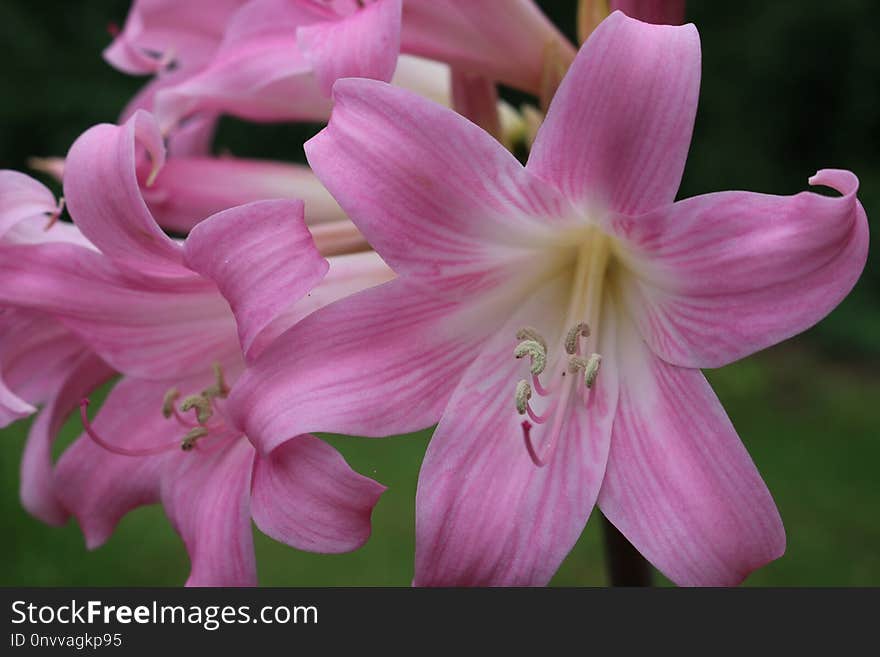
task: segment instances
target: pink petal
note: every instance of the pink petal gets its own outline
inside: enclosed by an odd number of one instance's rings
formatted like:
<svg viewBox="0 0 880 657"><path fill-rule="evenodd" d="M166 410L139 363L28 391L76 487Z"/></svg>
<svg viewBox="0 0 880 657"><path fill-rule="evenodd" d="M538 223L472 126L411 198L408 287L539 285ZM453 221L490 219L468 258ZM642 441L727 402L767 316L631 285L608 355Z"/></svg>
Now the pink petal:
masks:
<svg viewBox="0 0 880 657"><path fill-rule="evenodd" d="M650 562L678 585L728 586L738 584L752 571L781 556L785 548L785 535L781 519L771 496L724 411L700 371L672 366L654 357L634 333L622 338L620 399L612 435L608 465L598 504L604 514Z"/></svg>
<svg viewBox="0 0 880 657"><path fill-rule="evenodd" d="M296 36L299 46L312 67L319 86L329 96L334 82L339 78L350 77L361 77L389 81L395 70L400 44L401 0L378 0L358 10L339 20L320 22L298 28Z"/></svg>
<svg viewBox="0 0 880 657"><path fill-rule="evenodd" d="M534 242L546 229L547 219L571 215L569 205L549 186L529 174L495 139L456 113L403 90L375 81L347 78L334 85L335 108L329 126L304 146L313 170L373 246L396 272L408 275L436 291L448 291L460 296L508 282L516 272L534 264Z"/></svg>
<svg viewBox="0 0 880 657"><path fill-rule="evenodd" d="M29 176L13 170L0 170L0 238L4 237L7 232L21 222L27 220L38 222L42 228L48 224L49 216L56 211L57 205L56 199L49 189Z"/></svg>
<svg viewBox="0 0 880 657"><path fill-rule="evenodd" d="M168 468L163 474L161 497L170 521L183 539L190 557L192 568L186 586L256 586L256 566L250 518L249 500L254 451L247 441L238 438L228 447L207 453L197 450L187 453L178 452L168 460Z"/></svg>
<svg viewBox="0 0 880 657"><path fill-rule="evenodd" d="M205 156L210 154L219 116L215 114L207 113L193 116L170 131L166 136L167 155L172 159L181 156ZM154 78L139 91L125 107L120 115L119 124L126 123L138 110L154 111L157 94L161 91L178 85L192 77L192 72L184 69L164 73Z"/></svg>
<svg viewBox="0 0 880 657"><path fill-rule="evenodd" d="M419 478L416 514L416 564L414 584L421 586L525 586L546 585L583 530L598 495L604 472L617 394L615 365L602 369L586 407L581 401L569 403L556 449L545 467L537 467L527 453L521 428L523 416L516 414L514 392L517 380L529 375L525 364L512 358L516 331L524 325L535 325L547 338L560 336L560 328L552 323L566 302L565 286L558 281L522 306L498 331L466 373L448 405L428 449ZM604 352L613 351L614 328L608 312L601 331ZM547 440L548 423L532 428L536 438Z"/></svg>
<svg viewBox="0 0 880 657"><path fill-rule="evenodd" d="M247 0L135 0L121 32L104 52L104 59L117 69L130 74L149 74L161 70L163 66L172 62L180 69L191 69L203 63L218 45L222 37L224 28L230 17Z"/></svg>
<svg viewBox="0 0 880 657"><path fill-rule="evenodd" d="M831 186L843 195L835 198L805 192L789 197L737 192L728 192L696 197L636 219L619 218L611 228L622 240L631 244L631 259L636 275L630 282L626 297L643 336L656 353L673 364L695 367L719 367L804 331L828 314L852 288L864 268L868 249L868 227L865 212L855 196L859 182L851 172L825 169L810 180L811 184Z"/></svg>
<svg viewBox="0 0 880 657"><path fill-rule="evenodd" d="M373 508L385 490L384 486L352 470L338 451L312 435L301 435L286 442L264 457L256 457L252 488L252 515L257 526L267 535L298 549L323 553L340 553L355 550L367 541L371 533L371 516Z"/></svg>
<svg viewBox="0 0 880 657"><path fill-rule="evenodd" d="M0 308L0 427L35 412L34 405L48 401L68 375L71 367L87 350L84 344L53 318L46 315L18 308Z"/></svg>
<svg viewBox="0 0 880 657"><path fill-rule="evenodd" d="M62 506L77 518L90 550L105 542L123 515L133 508L159 502L160 476L167 460L187 456L177 449L166 454L148 457L133 457L114 454L98 446L83 434L59 459L55 472L55 489ZM91 422L95 431L105 439L122 448L140 449L165 443L172 444L181 440L181 427L172 420L165 419L161 413L163 397L170 384L166 382L150 383L133 379L122 379L113 389Z"/></svg>
<svg viewBox="0 0 880 657"><path fill-rule="evenodd" d="M558 51L563 63L569 63L574 56L574 48L546 17L532 0L507 0L503 3L467 0L407 0L404 4L401 48L405 52L443 61L458 69L496 80L528 92L536 93L540 91L545 56L553 47Z"/></svg>
<svg viewBox="0 0 880 657"><path fill-rule="evenodd" d="M153 173L161 168L165 154L162 138L155 121L146 112L138 112L122 126L104 124L93 127L77 139L67 157L64 178L64 191L69 210L77 226L103 253L126 266L142 272L168 276L185 276L186 270L181 266L182 254L180 246L163 233L151 215L141 195L137 173L137 147L142 144L151 159Z"/></svg>
<svg viewBox="0 0 880 657"><path fill-rule="evenodd" d="M298 28L327 18L327 10L316 4L271 0L254 0L242 8L228 24L223 42L208 65L192 77L158 94L155 111L161 126L167 130L197 112L224 113L255 121L326 120L330 112L330 101L315 81L311 65L299 51L296 34Z"/></svg>
<svg viewBox="0 0 880 657"><path fill-rule="evenodd" d="M66 222L56 221L62 209L61 202L56 202L51 192L43 185L27 175L11 170L0 170L0 242L10 244L32 244L48 242L66 242L92 248L91 244L76 227ZM58 158L37 158L35 162L31 162L31 167L48 171L59 170L58 159L62 170L64 161Z"/></svg>
<svg viewBox="0 0 880 657"><path fill-rule="evenodd" d="M588 208L638 214L673 202L682 176L693 127L700 82L700 42L694 25L678 27L648 25L616 12L598 26L582 48L554 98L545 121L538 134L528 162L528 170L555 183L573 201Z"/></svg>
<svg viewBox="0 0 880 657"><path fill-rule="evenodd" d="M0 288L0 304L10 304L55 315L84 342L119 371L148 378L167 379L204 370L213 360L241 359L234 319L228 305L212 283L190 272L190 279L160 279L135 276L119 270L98 253L67 243L21 246L0 246L0 277L5 282Z"/></svg>
<svg viewBox="0 0 880 657"><path fill-rule="evenodd" d="M475 355L484 334L495 327L489 322L487 326L474 307L422 294L399 279L340 300L308 316L276 340L242 376L230 397L230 411L237 424L264 455L292 436L317 430L370 436L383 436L426 428L437 421L465 367Z"/></svg>
<svg viewBox="0 0 880 657"><path fill-rule="evenodd" d="M300 199L305 202L306 221L310 224L342 219L346 216L331 196L307 166L269 161L240 159L232 157L178 157L168 160L152 186L143 189L143 195L157 222L165 228L185 233L200 221L214 213L257 200L280 198Z"/></svg>
<svg viewBox="0 0 880 657"><path fill-rule="evenodd" d="M277 315L270 324L265 327L251 346L249 354L252 358L256 357L285 331L313 312L333 302L371 287L390 281L395 277L393 272L373 250L334 256L327 258L330 266L328 273L312 291L285 311Z"/></svg>
<svg viewBox="0 0 880 657"><path fill-rule="evenodd" d="M194 228L185 243L184 251L187 265L215 282L235 315L243 351L246 355L257 336L277 315L309 292L326 274L329 264L319 253L304 220L302 201L259 201L227 210L211 217Z"/></svg>
<svg viewBox="0 0 880 657"><path fill-rule="evenodd" d="M20 495L23 507L32 515L49 524L60 525L67 521L68 514L57 499L53 471L52 448L59 431L68 416L78 405L81 399L99 385L114 375L113 370L91 353L84 351L69 367L65 377L57 381L57 387L54 394L39 414L30 429L21 464Z"/></svg>
<svg viewBox="0 0 880 657"><path fill-rule="evenodd" d="M685 9L685 0L610 0L610 11L620 10L628 16L648 23L659 24L679 25L684 23Z"/></svg>

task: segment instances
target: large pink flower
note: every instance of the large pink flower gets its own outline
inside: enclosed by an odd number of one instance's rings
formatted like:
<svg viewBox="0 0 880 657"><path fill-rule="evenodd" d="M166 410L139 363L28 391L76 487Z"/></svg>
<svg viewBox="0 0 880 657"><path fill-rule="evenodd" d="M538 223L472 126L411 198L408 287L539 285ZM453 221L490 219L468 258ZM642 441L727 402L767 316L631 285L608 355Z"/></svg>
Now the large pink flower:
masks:
<svg viewBox="0 0 880 657"><path fill-rule="evenodd" d="M856 198L857 180L849 171L821 170L810 182L840 191L836 198L807 192L788 197L741 192L709 194L674 203L693 128L700 78L700 44L695 27L650 26L616 12L594 32L574 62L551 106L525 168L483 131L454 113L375 80L342 80L335 85L335 109L329 127L305 146L312 168L400 278L321 309L284 334L248 369L230 403L231 412L260 450L271 453L288 435L317 430L376 436L417 430L440 420L421 470L417 501L416 584L545 585L579 536L595 504L653 564L680 585L732 585L784 552L785 534L772 497L699 368L721 366L794 335L826 316L852 288L864 265L868 238L865 213Z"/></svg>
<svg viewBox="0 0 880 657"><path fill-rule="evenodd" d="M65 194L75 224L94 246L65 243L0 245L0 302L21 312L47 313L125 377L114 388L92 426L85 417L86 433L64 453L50 482L63 510L77 516L90 548L102 544L128 508L160 501L187 546L193 566L188 584L235 585L256 583L250 518L268 535L301 549L336 553L358 548L370 535L370 514L384 487L352 470L334 449L313 436L301 435L270 454L259 455L226 416L226 399L245 363L257 357L278 334L321 305L372 284L388 280L390 271L373 252L349 254L326 261L319 253L303 219L303 203L289 200L262 201L227 210L202 221L182 244L167 237L154 222L141 195L136 169L137 152L144 147L158 169L165 158L157 126L150 115L138 112L125 126L100 125L86 132L73 146L66 161ZM62 390L67 410L89 389L83 372L73 372Z"/></svg>

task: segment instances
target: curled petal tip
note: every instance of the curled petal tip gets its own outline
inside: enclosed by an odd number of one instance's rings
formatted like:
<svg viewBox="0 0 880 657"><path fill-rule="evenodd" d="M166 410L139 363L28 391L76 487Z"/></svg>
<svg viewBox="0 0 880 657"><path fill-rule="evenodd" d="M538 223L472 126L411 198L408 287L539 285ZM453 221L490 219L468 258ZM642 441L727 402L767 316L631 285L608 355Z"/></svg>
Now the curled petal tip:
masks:
<svg viewBox="0 0 880 657"><path fill-rule="evenodd" d="M821 169L807 181L812 186L825 186L834 189L843 195L849 195L854 194L858 191L859 185L859 179L853 172L842 169Z"/></svg>

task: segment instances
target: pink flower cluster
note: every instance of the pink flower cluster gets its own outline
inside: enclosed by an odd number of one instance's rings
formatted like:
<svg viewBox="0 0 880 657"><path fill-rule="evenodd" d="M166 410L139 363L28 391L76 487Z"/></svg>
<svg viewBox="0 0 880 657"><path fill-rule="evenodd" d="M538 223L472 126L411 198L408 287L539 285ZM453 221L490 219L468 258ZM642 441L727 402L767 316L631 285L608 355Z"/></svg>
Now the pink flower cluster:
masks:
<svg viewBox="0 0 880 657"><path fill-rule="evenodd" d="M77 139L64 160L42 163L63 179L63 202L22 172L0 171L0 421L4 425L36 412L21 465L21 502L47 524L77 520L90 548L104 543L127 510L160 502L191 556L190 585L256 585L251 525L294 548L326 553L354 550L367 541L382 485L352 470L338 452L311 432L385 436L437 426L422 466L418 485L414 585L545 585L577 540L595 505L656 568L680 585L732 585L785 552L785 534L774 500L699 368L722 366L801 332L826 316L853 287L865 264L869 232L854 173L826 168L809 180L837 193L784 196L725 191L675 202L694 125L700 82L700 41L680 2L632 1L580 3L578 52L530 0L136 0L104 57L120 71L153 77L115 124L93 126ZM322 121L328 126L304 145L310 166L210 156L213 131L221 114L256 121ZM66 417L80 411L83 433L55 463L51 448ZM498 84L532 94L537 104L515 108L499 99ZM96 414L84 398L110 379L113 389ZM525 166L510 152L514 147L529 149Z"/></svg>

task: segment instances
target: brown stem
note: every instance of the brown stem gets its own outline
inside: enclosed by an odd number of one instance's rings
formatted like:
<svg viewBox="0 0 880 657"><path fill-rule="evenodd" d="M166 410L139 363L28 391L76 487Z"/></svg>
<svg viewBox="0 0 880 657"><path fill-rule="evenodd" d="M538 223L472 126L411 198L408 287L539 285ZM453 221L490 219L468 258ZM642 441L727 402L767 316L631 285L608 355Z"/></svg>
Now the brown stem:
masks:
<svg viewBox="0 0 880 657"><path fill-rule="evenodd" d="M652 585L652 569L650 565L632 545L606 517L602 516L606 563L610 586L617 586L643 587Z"/></svg>

